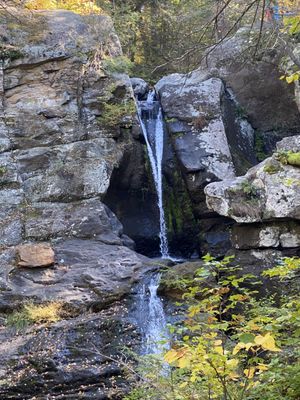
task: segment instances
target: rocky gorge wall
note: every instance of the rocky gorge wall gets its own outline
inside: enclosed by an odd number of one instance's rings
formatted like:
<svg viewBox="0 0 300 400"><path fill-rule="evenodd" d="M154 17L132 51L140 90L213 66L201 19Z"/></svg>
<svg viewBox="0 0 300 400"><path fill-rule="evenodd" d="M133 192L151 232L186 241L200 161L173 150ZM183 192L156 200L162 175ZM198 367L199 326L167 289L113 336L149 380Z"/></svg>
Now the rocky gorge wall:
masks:
<svg viewBox="0 0 300 400"><path fill-rule="evenodd" d="M131 83L128 76L117 70L122 51L109 18L102 16L83 17L66 11L28 13L21 22L1 16L0 83L0 275L0 397L7 399L39 399L83 396L87 399L120 399L129 388L119 365L111 359L120 356L119 346L137 349L141 341L135 325L128 315L137 282L156 266L149 259L134 251L135 239L138 251L150 253L158 246L158 225L156 199L143 139L136 120L132 85L146 92L147 84L139 80ZM298 136L278 143L279 160L278 154L258 165L261 148L257 149L258 137L263 141L263 152L271 151L280 138L300 132L299 116L291 89L279 80L273 63L248 64L230 61L243 44L243 36L238 36L210 54L210 63L187 75L175 74L162 78L156 86L164 112L167 131L164 159L165 206L171 246L188 256L211 252L219 257L232 250L243 265L252 270L270 264L281 254L298 254L299 245L298 162L290 164L288 151L299 153ZM54 324L29 327L21 334L6 325L7 317L27 303L45 304L53 301L62 303L65 318Z"/></svg>
<svg viewBox="0 0 300 400"><path fill-rule="evenodd" d="M77 399L80 392L87 398L119 398L128 388L119 366L107 357L118 357L118 345L134 346L140 342L135 327L127 318L126 301L119 302L126 294L130 297L134 285L148 269L153 268L148 259L132 251L134 243L123 231L123 227L115 215L103 202L114 171L122 166L128 154L142 153L141 169L145 164L142 144L134 138L135 112L132 89L128 76L113 69L122 55L120 44L109 19L103 16L84 17L65 11L49 11L20 15L21 21L1 14L0 93L0 333L1 340L0 397L5 399L58 398L62 395ZM27 304L47 304L51 302L60 302L65 317L57 324L30 327L20 335L14 329L6 326L6 319Z"/></svg>
<svg viewBox="0 0 300 400"><path fill-rule="evenodd" d="M238 229L230 212L222 212L216 207L212 205L206 187L213 187L210 183L216 181L234 182L237 176L242 176L253 166L276 150L276 144L281 138L298 135L300 131L300 119L293 88L279 79L280 74L277 66L280 55L274 52L263 60L254 62L244 59L242 55L248 44L247 30L242 29L232 38L227 40L220 46L210 50L204 64L198 69L188 74L172 74L161 79L156 85L161 101L169 134L191 202L194 215L198 223L199 254L209 252L216 255L223 255L234 246L236 235L243 237L249 226L238 233ZM254 212L253 207L249 205L249 213ZM281 219L280 211L275 218ZM257 246L248 244L253 248L260 248ZM263 222L258 218L255 223Z"/></svg>

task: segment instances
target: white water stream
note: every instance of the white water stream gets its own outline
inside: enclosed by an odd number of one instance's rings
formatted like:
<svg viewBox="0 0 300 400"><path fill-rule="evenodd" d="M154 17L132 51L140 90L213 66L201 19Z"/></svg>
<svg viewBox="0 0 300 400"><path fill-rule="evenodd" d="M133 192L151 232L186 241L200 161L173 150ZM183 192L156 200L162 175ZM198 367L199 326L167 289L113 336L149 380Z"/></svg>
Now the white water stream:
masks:
<svg viewBox="0 0 300 400"><path fill-rule="evenodd" d="M169 254L167 234L167 230L163 205L162 167L164 144L164 127L162 110L159 102L155 100L155 91L150 91L146 101L138 101L137 105L139 120L145 140L156 190L158 200L157 202L159 211L160 229L159 238L160 236L160 250L162 258L166 259L170 258Z"/></svg>
<svg viewBox="0 0 300 400"><path fill-rule="evenodd" d="M142 354L159 354L168 347L168 335L166 319L162 301L158 295L157 292L159 286L161 275L159 274L155 274L150 277L149 282L143 284L140 287L138 295L138 303L137 305L139 325L141 328L143 336L143 341Z"/></svg>
<svg viewBox="0 0 300 400"><path fill-rule="evenodd" d="M164 126L162 109L159 102L155 100L156 94L154 90L149 92L146 101L137 101L137 107L139 120L146 144L157 195L157 203L159 211L159 219L160 231L159 235L160 241L160 251L162 259L170 259L167 235L167 230L163 205L163 189L162 168L164 145ZM139 325L141 328L143 336L143 354L158 354L168 347L168 335L163 304L161 299L157 293L161 277L160 273L155 273L145 282L140 286L138 294L138 302L137 306Z"/></svg>

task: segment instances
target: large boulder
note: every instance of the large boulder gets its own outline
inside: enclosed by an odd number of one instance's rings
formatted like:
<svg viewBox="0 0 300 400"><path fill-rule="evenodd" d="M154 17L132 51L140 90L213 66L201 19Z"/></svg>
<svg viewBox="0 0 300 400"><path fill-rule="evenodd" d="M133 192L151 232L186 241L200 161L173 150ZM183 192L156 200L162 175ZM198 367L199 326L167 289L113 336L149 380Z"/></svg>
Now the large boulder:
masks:
<svg viewBox="0 0 300 400"><path fill-rule="evenodd" d="M41 303L49 301L60 301L72 308L79 308L84 311L90 309L102 309L112 302L131 292L133 284L139 281L147 270L154 268L148 259L121 245L105 244L95 240L70 239L58 241L52 244L53 250L48 246L40 244L36 245L30 244L20 246L16 250L12 248L2 252L0 259L1 260L0 283L1 287L0 312L10 312L19 307L26 302L32 302ZM47 249L47 259L42 257ZM28 270L27 266L36 267ZM55 265L53 257L53 251L55 255Z"/></svg>
<svg viewBox="0 0 300 400"><path fill-rule="evenodd" d="M215 219L216 215L206 207L204 188L208 183L234 177L245 172L248 168L256 163L256 158L254 152L254 131L245 118L237 113L237 106L234 99L226 89L221 79L209 76L206 70L198 70L186 75L174 74L164 77L156 84L165 116L165 120L174 150L191 202L191 208L194 215L197 219L201 219L198 238L202 252L210 251L216 254L224 254L230 246L228 230L228 221L220 218L216 225Z"/></svg>
<svg viewBox="0 0 300 400"><path fill-rule="evenodd" d="M300 231L299 227L300 213L300 136L282 140L277 144L278 152L271 157L249 170L245 176L209 184L205 189L208 207L223 216L229 217L242 225L237 225L233 231L232 237L235 247L242 249L253 248L279 247L284 248L299 247L300 241Z"/></svg>
<svg viewBox="0 0 300 400"><path fill-rule="evenodd" d="M263 134L267 143L268 141L274 145L276 141L285 136L295 134L300 132L300 119L295 98L293 86L279 79L281 73L279 67L280 61L284 54L282 52L280 48L268 52L260 59L253 61L252 57L246 57L251 50L251 41L254 41L256 32L249 32L249 28L241 28L234 36L223 41L220 45L216 46L209 50L199 70L204 71L211 76L218 77L224 81L227 87L231 89L241 108L247 115L252 126Z"/></svg>
<svg viewBox="0 0 300 400"><path fill-rule="evenodd" d="M279 153L276 153L271 157L249 170L245 176L213 183L207 186L205 189L208 207L222 215L230 217L240 223L253 223L272 220L281 218L300 219L300 165L299 158L300 152L299 137L295 137L288 140L286 139L278 144ZM289 153L291 147L295 152Z"/></svg>
<svg viewBox="0 0 300 400"><path fill-rule="evenodd" d="M205 80L203 74L192 73L190 77L178 74L174 74L164 78L157 83L156 88L160 96L168 127L173 143L176 155L182 168L187 186L195 205L199 203L197 210L200 214L205 212L205 207L198 202L204 202L203 189L205 185L213 180L219 180L235 176L234 166L226 136L221 109L221 100L224 89L221 80L213 78Z"/></svg>

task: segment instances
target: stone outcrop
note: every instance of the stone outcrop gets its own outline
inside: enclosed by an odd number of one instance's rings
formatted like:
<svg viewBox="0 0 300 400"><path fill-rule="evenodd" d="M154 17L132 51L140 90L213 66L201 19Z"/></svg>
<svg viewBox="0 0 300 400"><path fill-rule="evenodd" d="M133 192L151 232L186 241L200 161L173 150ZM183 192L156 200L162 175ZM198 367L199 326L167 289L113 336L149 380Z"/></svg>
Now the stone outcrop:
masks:
<svg viewBox="0 0 300 400"><path fill-rule="evenodd" d="M83 17L67 11L44 11L20 16L21 20L6 18L1 23L1 42L8 48L0 62L0 314L0 332L2 348L10 351L1 351L0 386L0 397L6 399L60 397L79 398L83 392L86 398L121 398L128 388L124 383L120 369L109 357L118 355L117 347L122 343L129 346L137 335L134 326L126 318L126 309L116 303L125 296L130 297L133 287L153 265L133 251L134 243L124 232L123 227L115 215L103 202L116 170L122 166L130 153L139 153L143 177L145 161L136 123L132 88L128 75L110 71L110 60L117 64L122 52L110 20L103 16ZM53 302L61 302L65 311L64 320L56 325L32 327L21 333L4 325L11 314L21 310L25 303L46 304ZM104 353L96 356L95 348Z"/></svg>
<svg viewBox="0 0 300 400"><path fill-rule="evenodd" d="M133 246L133 242L123 233L123 228L114 215L101 201L108 189L113 171L118 167L126 152L133 148L135 142L130 133L134 124L134 116L131 110L113 121L106 107L107 103L122 109L123 105L133 103L133 93L128 75L109 72L108 56L117 60L122 54L118 39L115 34L110 19L103 16L85 17L66 11L46 11L24 16L24 24L12 23L7 16L2 27L1 34L5 45L15 50L12 54L8 52L1 62L1 80L0 141L1 145L0 158L0 247L14 246L26 241L43 241L73 237L98 240L102 243Z"/></svg>
<svg viewBox="0 0 300 400"><path fill-rule="evenodd" d="M242 28L232 37L222 42L221 45L209 50L208 54L199 70L205 70L211 76L219 77L234 94L240 106L240 110L244 112L255 130L261 135L265 148L265 152L271 152L274 148L277 141L284 137L297 134L300 130L300 119L298 111L293 87L285 82L279 79L281 73L279 69L279 65L283 55L280 48L271 50L260 59L253 61L246 58L245 53L249 52L249 46L252 40L248 28Z"/></svg>
<svg viewBox="0 0 300 400"><path fill-rule="evenodd" d="M0 373L0 395L2 399L13 400L20 399L25 400L50 398L54 400L63 398L76 399L82 397L89 400L95 399L99 400L110 399L120 400L131 389L118 362L120 355L118 349L120 345L135 350L138 343L139 337L134 327L125 316L124 307L116 305L110 309L101 313L82 316L62 321L40 329L33 328L29 329L21 335L12 336L12 332L4 332L0 330L0 360L1 364Z"/></svg>
<svg viewBox="0 0 300 400"><path fill-rule="evenodd" d="M161 79L155 87L160 96L168 130L179 165L192 203L192 208L196 218L201 219L200 228L201 233L200 240L203 252L213 248L218 252L225 252L229 245L228 238L228 221L219 219L216 225L214 219L215 215L206 207L204 191L205 186L211 182L235 177L237 173L245 172L247 168L256 162L254 151L254 131L245 119L234 114L236 106L219 78L210 78L206 71L195 71L187 75L174 74Z"/></svg>
<svg viewBox="0 0 300 400"><path fill-rule="evenodd" d="M237 176L242 176L251 168L273 151L277 142L286 136L296 135L300 130L300 118L292 87L279 79L280 49L266 54L263 60L247 61L243 55L249 44L249 30L241 29L231 38L224 41L221 45L209 50L204 62L198 69L187 74L174 74L164 77L155 85L160 96L170 137L191 199L194 214L199 221L201 250L205 252L209 251L218 254L225 254L230 247L229 234L232 225L231 212L219 212L218 207L206 207L204 188L213 181L224 181L225 186ZM245 208L246 217L253 222L262 220L256 207L241 203L235 206ZM277 196L275 192L268 208L277 207L271 202L278 201ZM286 212L283 218L294 218ZM219 215L226 216L223 220ZM244 222L238 217L239 222Z"/></svg>
<svg viewBox="0 0 300 400"><path fill-rule="evenodd" d="M300 136L295 136L291 138L286 138L277 144L278 151L271 157L249 170L245 176L209 184L205 189L208 207L212 209L221 215L231 218L240 224L233 229L232 239L236 248L298 248L300 243L300 179Z"/></svg>

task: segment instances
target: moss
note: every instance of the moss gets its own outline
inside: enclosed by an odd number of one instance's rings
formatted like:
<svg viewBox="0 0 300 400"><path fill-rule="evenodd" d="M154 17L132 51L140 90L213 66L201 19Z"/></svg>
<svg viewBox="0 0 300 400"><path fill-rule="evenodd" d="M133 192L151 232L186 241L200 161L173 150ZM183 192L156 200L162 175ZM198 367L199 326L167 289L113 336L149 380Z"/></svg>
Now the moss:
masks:
<svg viewBox="0 0 300 400"><path fill-rule="evenodd" d="M174 234L184 233L186 226L193 224L194 218L193 212L189 196L184 187L181 175L179 171L173 171L174 180L173 184L169 186L165 184L164 189L166 193L166 202L165 206L167 222L168 229L169 233Z"/></svg>
<svg viewBox="0 0 300 400"><path fill-rule="evenodd" d="M178 121L176 118L165 118L165 122L170 123L174 123Z"/></svg>
<svg viewBox="0 0 300 400"><path fill-rule="evenodd" d="M256 157L258 161L262 161L266 159L268 156L268 155L265 150L264 141L261 133L257 131L255 134L255 151Z"/></svg>
<svg viewBox="0 0 300 400"><path fill-rule="evenodd" d="M287 163L290 165L298 167L300 167L300 152L295 152L297 153L288 153L287 159Z"/></svg>
<svg viewBox="0 0 300 400"><path fill-rule="evenodd" d="M0 166L0 177L3 177L7 171L7 168L4 166Z"/></svg>
<svg viewBox="0 0 300 400"><path fill-rule="evenodd" d="M275 156L278 161L285 165L291 165L296 167L300 167L300 152L283 151L275 153Z"/></svg>
<svg viewBox="0 0 300 400"><path fill-rule="evenodd" d="M61 319L60 317L62 313L62 304L58 302L50 302L45 304L35 305L31 303L24 305L22 309L14 312L7 317L6 325L14 328L17 330L21 330L25 328L30 325L37 323L45 323L56 322Z"/></svg>
<svg viewBox="0 0 300 400"><path fill-rule="evenodd" d="M123 56L118 56L120 57L108 58L107 58L102 61L102 65L105 72L109 74L120 73L124 73L128 74L131 72L132 68L132 63L127 57Z"/></svg>
<svg viewBox="0 0 300 400"><path fill-rule="evenodd" d="M269 174L275 174L281 170L283 169L280 166L280 164L276 164L271 162L269 163L268 163L264 166L263 171Z"/></svg>
<svg viewBox="0 0 300 400"><path fill-rule="evenodd" d="M136 113L136 109L135 104L133 100L125 101L119 104L115 104L105 103L103 106L103 113L98 120L108 127L115 127L121 124L126 116L130 119L126 124L128 128L132 123L132 119L135 113Z"/></svg>
<svg viewBox="0 0 300 400"><path fill-rule="evenodd" d="M243 181L238 188L239 189L245 194L248 199L254 199L257 197L259 190L254 186L252 182L247 181Z"/></svg>
<svg viewBox="0 0 300 400"><path fill-rule="evenodd" d="M0 47L0 59L4 60L5 59L15 60L20 58L24 56L23 55L21 51L15 47L10 45L5 45L1 44Z"/></svg>
<svg viewBox="0 0 300 400"><path fill-rule="evenodd" d="M248 116L246 109L245 109L241 106L237 105L239 106L236 106L235 110L235 114L237 118L247 118Z"/></svg>
<svg viewBox="0 0 300 400"><path fill-rule="evenodd" d="M175 132L177 133L173 133L172 136L176 138L179 138L185 135L185 132Z"/></svg>

